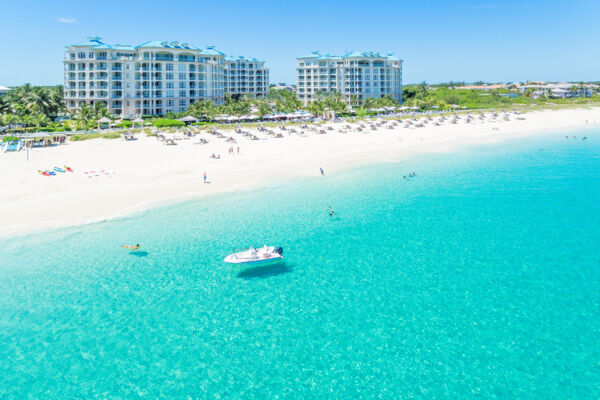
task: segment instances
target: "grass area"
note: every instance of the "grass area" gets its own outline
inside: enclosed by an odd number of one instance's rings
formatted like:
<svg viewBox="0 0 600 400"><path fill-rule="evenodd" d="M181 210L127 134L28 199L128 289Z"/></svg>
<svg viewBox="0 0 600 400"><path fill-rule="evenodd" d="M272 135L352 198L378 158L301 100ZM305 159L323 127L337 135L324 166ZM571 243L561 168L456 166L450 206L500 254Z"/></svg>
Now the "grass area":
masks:
<svg viewBox="0 0 600 400"><path fill-rule="evenodd" d="M99 138L112 139L116 139L121 137L121 133L119 132L111 132L107 133L103 133L83 134L73 135L69 137L69 140L74 141L80 141Z"/></svg>

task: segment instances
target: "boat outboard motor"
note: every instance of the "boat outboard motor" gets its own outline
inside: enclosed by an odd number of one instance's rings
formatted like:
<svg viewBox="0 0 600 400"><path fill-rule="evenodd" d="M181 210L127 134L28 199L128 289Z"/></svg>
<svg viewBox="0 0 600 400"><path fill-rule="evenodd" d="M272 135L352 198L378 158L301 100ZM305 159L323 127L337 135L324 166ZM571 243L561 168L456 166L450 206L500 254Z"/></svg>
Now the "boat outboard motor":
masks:
<svg viewBox="0 0 600 400"><path fill-rule="evenodd" d="M275 250L275 252L279 254L280 255L284 254L283 253L283 247L277 247Z"/></svg>

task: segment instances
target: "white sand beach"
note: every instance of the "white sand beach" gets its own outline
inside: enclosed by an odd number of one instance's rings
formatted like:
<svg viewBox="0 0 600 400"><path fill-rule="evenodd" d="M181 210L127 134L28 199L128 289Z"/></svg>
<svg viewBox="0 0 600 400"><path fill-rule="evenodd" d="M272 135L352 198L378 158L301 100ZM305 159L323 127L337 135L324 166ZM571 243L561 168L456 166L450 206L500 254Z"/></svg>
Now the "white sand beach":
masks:
<svg viewBox="0 0 600 400"><path fill-rule="evenodd" d="M301 176L320 176L320 166L329 174L343 169L371 164L401 160L412 155L430 152L447 152L465 145L497 142L511 138L530 136L556 131L595 126L600 122L600 109L569 109L565 110L531 112L521 115L500 113L494 118L489 111L482 117L475 113L469 123L464 113L452 124L453 117L421 119L412 123L374 120L379 125L375 131L365 121L363 132L357 132L358 123L332 122L314 127L327 133L323 134L310 129L295 127L268 129L283 134L281 139L253 129L242 128L262 139L253 140L232 130L220 130L227 137L234 137L236 144L203 131L194 137L176 140L170 145L141 133L136 135L137 140L99 139L68 143L61 146L9 153L0 153L1 182L0 187L0 237L109 219L169 202L238 190L249 190ZM37 171L66 165L72 167L74 172L59 173L50 177L40 175ZM221 159L211 159L212 153L220 155ZM203 175L206 171L208 183L203 184ZM209 143L198 144L202 137ZM229 147L234 147L234 154L229 154Z"/></svg>

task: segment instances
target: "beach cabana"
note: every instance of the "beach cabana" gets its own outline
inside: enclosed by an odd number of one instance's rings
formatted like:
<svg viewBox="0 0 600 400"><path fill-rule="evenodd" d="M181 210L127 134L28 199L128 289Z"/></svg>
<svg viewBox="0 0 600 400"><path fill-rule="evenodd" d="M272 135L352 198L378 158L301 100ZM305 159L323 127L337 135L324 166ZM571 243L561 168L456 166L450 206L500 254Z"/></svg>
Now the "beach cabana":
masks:
<svg viewBox="0 0 600 400"><path fill-rule="evenodd" d="M135 128L135 124L139 124L141 128L142 126L143 128L144 120L138 117L139 118L135 118L137 119L132 120L132 128Z"/></svg>
<svg viewBox="0 0 600 400"><path fill-rule="evenodd" d="M113 121L105 116L97 121L98 123L98 128L100 131L102 123L103 124L109 124Z"/></svg>
<svg viewBox="0 0 600 400"><path fill-rule="evenodd" d="M199 120L190 115L189 115L185 117L180 119L180 121L184 122L187 125L198 121Z"/></svg>

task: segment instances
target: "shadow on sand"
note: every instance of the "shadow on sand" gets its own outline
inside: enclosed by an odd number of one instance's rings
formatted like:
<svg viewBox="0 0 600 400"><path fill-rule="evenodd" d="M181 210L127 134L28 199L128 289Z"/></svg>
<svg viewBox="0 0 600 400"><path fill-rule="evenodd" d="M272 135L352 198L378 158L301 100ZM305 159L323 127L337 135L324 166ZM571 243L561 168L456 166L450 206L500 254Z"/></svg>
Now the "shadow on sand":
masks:
<svg viewBox="0 0 600 400"><path fill-rule="evenodd" d="M244 270L237 274L237 278L247 279L266 278L292 272L294 270L284 262L280 262L280 263L263 266L256 267Z"/></svg>

